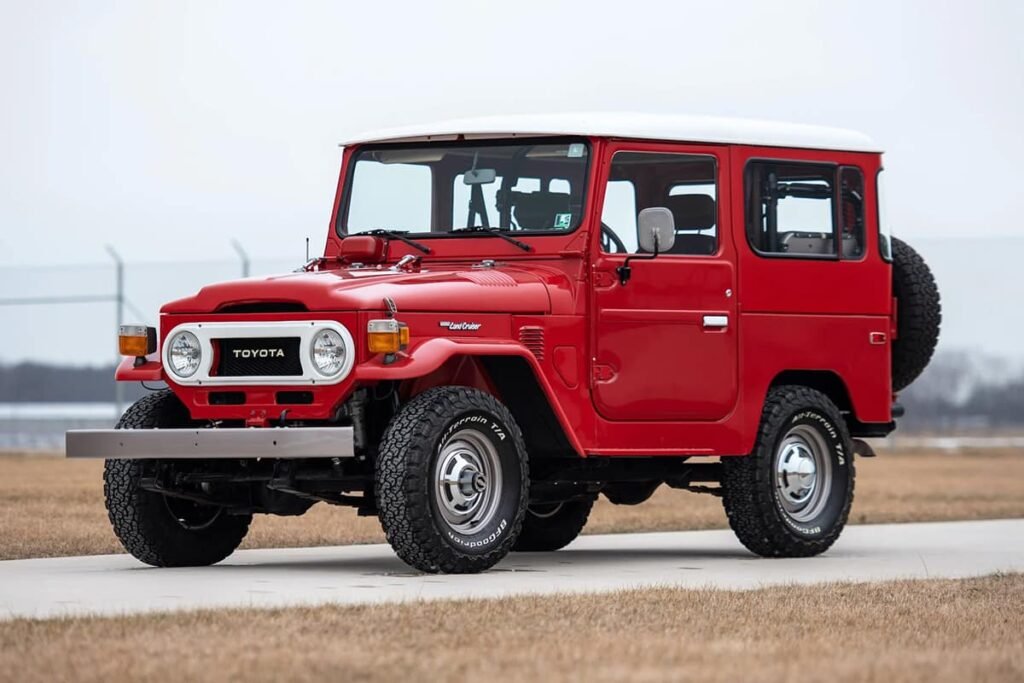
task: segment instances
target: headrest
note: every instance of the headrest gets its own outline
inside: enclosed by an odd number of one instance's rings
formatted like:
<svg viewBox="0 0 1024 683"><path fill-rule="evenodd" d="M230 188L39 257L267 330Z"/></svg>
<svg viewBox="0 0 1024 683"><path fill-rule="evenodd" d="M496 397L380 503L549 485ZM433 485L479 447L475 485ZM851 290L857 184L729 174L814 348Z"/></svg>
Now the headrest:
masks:
<svg viewBox="0 0 1024 683"><path fill-rule="evenodd" d="M704 230L713 227L717 222L715 201L711 196L703 194L696 194L692 195L671 195L664 200L664 205L672 211L674 219L676 231L697 230Z"/></svg>
<svg viewBox="0 0 1024 683"><path fill-rule="evenodd" d="M518 226L523 229L530 230L545 230L563 226L557 225L556 220L558 214L570 214L570 194L541 191L527 193L511 192L510 197L513 208L513 215Z"/></svg>

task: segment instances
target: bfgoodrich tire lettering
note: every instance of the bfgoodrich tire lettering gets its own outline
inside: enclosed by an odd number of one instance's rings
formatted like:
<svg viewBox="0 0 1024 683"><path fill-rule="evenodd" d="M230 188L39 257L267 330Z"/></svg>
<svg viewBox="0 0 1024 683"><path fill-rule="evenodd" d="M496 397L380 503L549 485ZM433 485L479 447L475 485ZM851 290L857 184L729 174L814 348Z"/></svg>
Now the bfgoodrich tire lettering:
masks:
<svg viewBox="0 0 1024 683"><path fill-rule="evenodd" d="M415 397L398 412L389 425L381 441L376 468L376 496L381 525L396 554L411 566L424 572L473 573L490 568L508 553L520 532L528 498L528 460L521 433L508 409L488 393L465 387L436 387Z"/></svg>
<svg viewBox="0 0 1024 683"><path fill-rule="evenodd" d="M765 403L754 451L748 457L723 457L723 504L732 528L743 545L756 554L768 557L791 557L812 556L825 551L839 536L847 520L854 493L854 470L852 445L845 423L834 404L822 393L803 386L780 386L770 391Z"/></svg>
<svg viewBox="0 0 1024 683"><path fill-rule="evenodd" d="M128 552L144 563L160 567L203 566L214 564L230 555L245 538L252 516L227 514L222 509L169 499L160 494L140 489L139 482L144 475L144 468L158 466L158 462L108 459L104 468L104 492L107 512L115 534ZM189 426L189 417L186 409L172 392L165 389L142 398L127 410L117 425L117 429L179 428Z"/></svg>

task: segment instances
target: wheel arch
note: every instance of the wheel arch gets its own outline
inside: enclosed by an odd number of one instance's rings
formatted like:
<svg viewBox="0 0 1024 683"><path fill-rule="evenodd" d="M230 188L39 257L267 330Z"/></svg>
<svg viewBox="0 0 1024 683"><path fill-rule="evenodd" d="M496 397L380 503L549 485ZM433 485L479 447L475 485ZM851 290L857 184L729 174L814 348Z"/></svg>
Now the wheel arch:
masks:
<svg viewBox="0 0 1024 683"><path fill-rule="evenodd" d="M849 390L845 382L836 372L828 370L783 370L776 375L768 387L766 394L776 387L786 385L798 385L817 390L827 396L842 413L848 413L856 421L856 414Z"/></svg>
<svg viewBox="0 0 1024 683"><path fill-rule="evenodd" d="M422 345L431 347L412 349L408 362L357 371L362 379L401 380L403 398L407 400L433 387L448 384L470 386L492 393L506 405L520 426L531 458L571 454L583 456L584 450L536 358L530 350L519 344L456 343L449 340L433 340Z"/></svg>

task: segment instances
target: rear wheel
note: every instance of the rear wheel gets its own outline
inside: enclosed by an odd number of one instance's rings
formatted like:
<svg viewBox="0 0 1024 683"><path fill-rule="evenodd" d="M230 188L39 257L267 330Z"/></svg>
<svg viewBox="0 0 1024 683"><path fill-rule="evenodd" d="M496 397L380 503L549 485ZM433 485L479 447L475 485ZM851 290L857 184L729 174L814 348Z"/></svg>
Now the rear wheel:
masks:
<svg viewBox="0 0 1024 683"><path fill-rule="evenodd" d="M579 501L572 501L550 504L536 504L529 507L525 516L522 530L513 548L516 551L553 551L561 549L576 539L585 526L594 503L593 499Z"/></svg>
<svg viewBox="0 0 1024 683"><path fill-rule="evenodd" d="M749 456L722 458L723 503L731 526L742 544L753 552L766 557L791 557L812 556L825 551L840 535L848 516L854 493L854 472L852 444L844 421L835 405L822 393L803 386L782 386L770 390L763 411L755 449Z"/></svg>
<svg viewBox="0 0 1024 683"><path fill-rule="evenodd" d="M204 566L221 561L234 551L246 536L252 515L228 514L224 508L167 496L140 488L140 481L149 473L160 467L162 463L155 461L107 459L104 469L104 490L107 512L115 534L128 552L144 563L159 567ZM191 426L187 410L172 392L165 390L148 395L131 406L118 423L117 429L132 429L181 428Z"/></svg>
<svg viewBox="0 0 1024 683"><path fill-rule="evenodd" d="M509 552L521 530L528 497L528 462L522 435L509 410L488 393L465 387L437 387L415 397L401 409L388 426L381 441L376 467L376 496L380 521L388 540L401 560L424 572L471 573L489 569Z"/></svg>

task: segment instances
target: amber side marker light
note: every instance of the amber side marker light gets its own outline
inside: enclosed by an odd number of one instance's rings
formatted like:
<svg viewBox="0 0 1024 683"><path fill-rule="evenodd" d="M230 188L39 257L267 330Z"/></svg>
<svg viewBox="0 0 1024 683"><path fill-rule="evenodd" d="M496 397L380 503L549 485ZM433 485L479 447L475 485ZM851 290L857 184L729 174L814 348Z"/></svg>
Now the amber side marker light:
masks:
<svg viewBox="0 0 1024 683"><path fill-rule="evenodd" d="M410 336L409 328L406 324L393 319L380 319L368 321L368 350L372 353L394 354L408 347Z"/></svg>
<svg viewBox="0 0 1024 683"><path fill-rule="evenodd" d="M119 327L119 352L125 356L144 357L156 351L157 344L156 339L156 328L138 325L124 325Z"/></svg>

